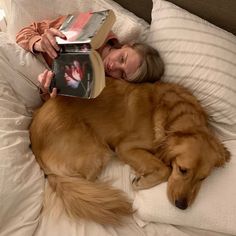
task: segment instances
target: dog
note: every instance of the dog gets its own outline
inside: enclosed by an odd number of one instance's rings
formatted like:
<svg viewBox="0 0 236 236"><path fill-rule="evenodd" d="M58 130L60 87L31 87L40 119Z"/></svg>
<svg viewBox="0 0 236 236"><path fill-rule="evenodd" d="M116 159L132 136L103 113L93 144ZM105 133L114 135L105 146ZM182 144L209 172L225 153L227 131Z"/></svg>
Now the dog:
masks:
<svg viewBox="0 0 236 236"><path fill-rule="evenodd" d="M76 218L83 218L103 224L119 224L124 216L132 215L133 211L131 202L123 192L111 187L108 183L98 182L97 178L115 152L119 159L133 168L136 174L132 184L134 188L138 190L152 187L168 180L167 194L171 203L181 209L185 209L192 204L198 192L202 182L209 175L213 168L223 166L230 158L230 153L218 139L209 126L207 115L195 97L185 88L176 84L159 82L153 83L132 84L121 80L107 78L105 88L96 99L85 99L61 96L49 99L43 106L34 113L30 129L30 134L32 149L52 188L61 199L69 216Z"/></svg>

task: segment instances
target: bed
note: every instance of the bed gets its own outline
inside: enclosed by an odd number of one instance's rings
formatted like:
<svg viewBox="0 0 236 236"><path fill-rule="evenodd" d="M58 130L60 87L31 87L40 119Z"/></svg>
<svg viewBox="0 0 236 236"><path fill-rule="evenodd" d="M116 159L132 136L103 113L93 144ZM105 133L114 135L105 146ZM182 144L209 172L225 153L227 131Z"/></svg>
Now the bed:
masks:
<svg viewBox="0 0 236 236"><path fill-rule="evenodd" d="M236 190L235 186L236 176L236 35L236 4L234 0L194 0L190 1L186 0L138 0L134 1L124 0L115 1L109 0L70 0L70 4L63 0L50 1L46 0L2 0L0 4L7 14L7 32L0 32L0 175L0 236L51 236L55 235L86 236L97 235L108 236L128 235L169 236L225 236L236 235ZM136 211L132 217L126 219L126 223L118 227L104 226L82 220L76 222L67 218L64 212L59 210L60 203L49 187L29 147L30 143L28 129L33 112L41 103L37 87L37 75L47 67L40 55L34 55L23 50L14 42L16 32L23 26L40 19L51 18L77 10L81 11L106 9L111 8L116 12L117 20L113 28L122 42L131 41L144 41L158 49L164 61L166 68L163 80L178 83L190 89L197 97L207 111L210 117L210 123L218 136L228 148L232 155L231 161L223 168L215 169L203 184L198 196L192 207L184 211L178 210L169 203L166 194L166 183L157 186L147 190L133 191L130 184L133 174L129 166L125 165L114 158L99 178L111 181L114 186L125 191L133 201L133 206Z"/></svg>

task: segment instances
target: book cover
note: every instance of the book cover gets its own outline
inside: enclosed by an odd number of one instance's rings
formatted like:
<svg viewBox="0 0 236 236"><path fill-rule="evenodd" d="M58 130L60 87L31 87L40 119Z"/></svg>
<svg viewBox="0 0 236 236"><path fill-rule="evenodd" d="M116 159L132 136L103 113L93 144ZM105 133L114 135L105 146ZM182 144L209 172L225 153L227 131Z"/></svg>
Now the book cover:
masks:
<svg viewBox="0 0 236 236"><path fill-rule="evenodd" d="M74 15L69 15L59 29L62 33L66 35L67 40L62 39L58 37L56 38L58 45L65 44L91 43L92 47L96 49L102 46L106 36L109 32L111 28L115 21L115 16L113 10L102 10L104 11L93 12L89 12L81 13Z"/></svg>
<svg viewBox="0 0 236 236"><path fill-rule="evenodd" d="M105 11L82 13L75 15L69 15L59 29L67 36L67 41L57 37L56 39L61 48L58 57L53 60L52 68L55 75L51 83L50 88L56 87L58 95L77 96L84 98L93 98L99 95L105 85L105 75L103 62L100 56L95 49L101 47L106 39L115 21L115 16L112 10L103 10Z"/></svg>
<svg viewBox="0 0 236 236"><path fill-rule="evenodd" d="M61 95L75 96L79 96L85 98L92 98L92 89L94 84L92 64L90 59L89 52L68 52L66 53L61 53L59 57L53 62L53 69L55 76L52 82L51 86L57 88L57 93Z"/></svg>

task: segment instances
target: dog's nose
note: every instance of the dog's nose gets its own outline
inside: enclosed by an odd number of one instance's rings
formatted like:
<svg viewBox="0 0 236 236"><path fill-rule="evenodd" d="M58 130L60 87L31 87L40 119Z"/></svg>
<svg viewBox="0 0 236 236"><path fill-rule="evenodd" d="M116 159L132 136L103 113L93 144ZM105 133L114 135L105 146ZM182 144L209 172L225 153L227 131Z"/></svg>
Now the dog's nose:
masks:
<svg viewBox="0 0 236 236"><path fill-rule="evenodd" d="M185 210L188 206L187 199L185 198L181 199L179 199L175 201L175 206L182 210Z"/></svg>

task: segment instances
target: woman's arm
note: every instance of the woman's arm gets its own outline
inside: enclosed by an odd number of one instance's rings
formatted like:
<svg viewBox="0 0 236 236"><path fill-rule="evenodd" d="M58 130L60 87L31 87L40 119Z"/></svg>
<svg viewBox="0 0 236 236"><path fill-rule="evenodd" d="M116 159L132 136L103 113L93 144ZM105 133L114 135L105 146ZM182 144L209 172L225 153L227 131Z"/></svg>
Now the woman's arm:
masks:
<svg viewBox="0 0 236 236"><path fill-rule="evenodd" d="M58 29L66 18L66 16L61 16L53 20L46 20L39 22L35 22L19 31L16 36L16 42L24 49L33 53L36 52L44 52L48 53L50 57L54 57L51 49L56 49L57 51L57 45L55 45L55 36L60 36L58 37L66 38L65 37Z"/></svg>

